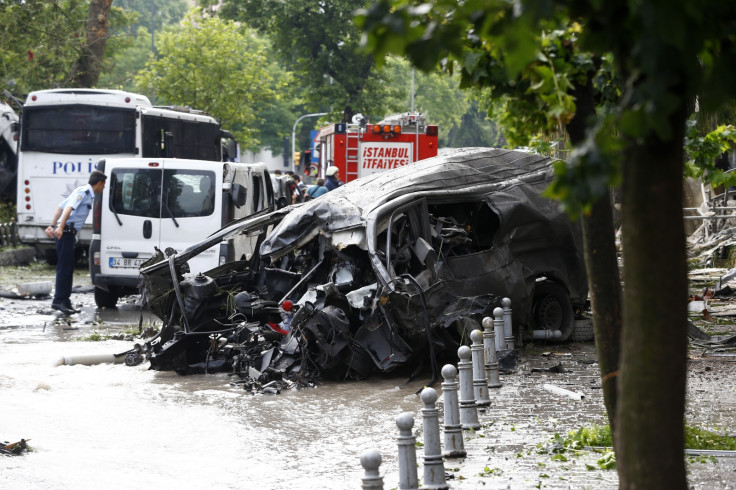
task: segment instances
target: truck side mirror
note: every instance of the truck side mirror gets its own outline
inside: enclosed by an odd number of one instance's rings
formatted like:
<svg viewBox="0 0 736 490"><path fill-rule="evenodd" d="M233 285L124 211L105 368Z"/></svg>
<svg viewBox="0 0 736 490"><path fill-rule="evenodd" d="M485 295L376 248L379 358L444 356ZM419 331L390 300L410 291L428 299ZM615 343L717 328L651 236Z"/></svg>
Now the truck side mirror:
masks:
<svg viewBox="0 0 736 490"><path fill-rule="evenodd" d="M231 196L233 204L238 208L242 207L246 202L247 195L247 191L246 187L240 184L234 183L230 191Z"/></svg>

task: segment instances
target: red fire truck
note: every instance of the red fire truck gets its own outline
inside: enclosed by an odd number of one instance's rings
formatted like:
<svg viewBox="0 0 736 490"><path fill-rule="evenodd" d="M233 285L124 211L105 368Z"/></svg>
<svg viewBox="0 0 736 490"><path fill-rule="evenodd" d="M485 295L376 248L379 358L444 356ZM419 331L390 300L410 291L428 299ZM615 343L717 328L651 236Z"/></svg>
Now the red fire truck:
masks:
<svg viewBox="0 0 736 490"><path fill-rule="evenodd" d="M319 165L311 171L313 176L324 176L326 168L333 165L339 168L341 181L348 182L364 176L405 165L412 162L436 156L438 149L438 125L426 125L424 114L419 113L404 113L391 116L376 124L370 124L360 115L354 117L352 124L340 123L332 124L322 128L315 138L315 146L319 152Z"/></svg>

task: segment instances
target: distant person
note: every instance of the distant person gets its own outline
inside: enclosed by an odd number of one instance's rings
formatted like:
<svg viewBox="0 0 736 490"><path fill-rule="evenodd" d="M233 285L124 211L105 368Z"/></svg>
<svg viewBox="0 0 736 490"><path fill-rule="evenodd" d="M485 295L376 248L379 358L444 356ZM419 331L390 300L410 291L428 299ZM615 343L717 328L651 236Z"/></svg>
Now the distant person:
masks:
<svg viewBox="0 0 736 490"><path fill-rule="evenodd" d="M277 169L276 169L271 176L271 180L273 191L275 195L279 195L280 194L279 190L279 178L280 180L282 174L281 170Z"/></svg>
<svg viewBox="0 0 736 490"><path fill-rule="evenodd" d="M54 237L57 255L56 282L54 296L50 307L66 315L81 312L73 308L70 298L73 282L73 276L75 260L75 252L76 234L82 227L92 207L94 199L94 194L102 193L107 176L102 172L94 169L90 175L87 185L81 186L72 191L70 195L61 202L54 213L51 224L44 232L49 238Z"/></svg>
<svg viewBox="0 0 736 490"><path fill-rule="evenodd" d="M293 174L292 176L298 187L300 193L301 199L300 203L302 200L303 202L305 195L306 197L307 185L303 182L302 182L301 178L298 174Z"/></svg>
<svg viewBox="0 0 736 490"><path fill-rule="evenodd" d="M339 180L339 171L338 167L334 166L327 167L326 174L325 186L329 192L343 185L343 182Z"/></svg>
<svg viewBox="0 0 736 490"><path fill-rule="evenodd" d="M291 197L291 204L299 203L304 201L304 196L300 191L296 181L293 174L288 172L284 179L284 181L288 190L288 193Z"/></svg>
<svg viewBox="0 0 736 490"><path fill-rule="evenodd" d="M309 186L306 192L306 196L307 200L314 199L328 192L328 190L325 186L325 180L321 178L316 180L316 185Z"/></svg>

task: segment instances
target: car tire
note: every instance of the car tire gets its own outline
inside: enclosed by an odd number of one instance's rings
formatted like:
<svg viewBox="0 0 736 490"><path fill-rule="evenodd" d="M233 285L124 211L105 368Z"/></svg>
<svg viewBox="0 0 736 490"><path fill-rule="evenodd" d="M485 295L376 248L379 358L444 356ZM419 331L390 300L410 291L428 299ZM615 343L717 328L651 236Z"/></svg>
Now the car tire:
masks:
<svg viewBox="0 0 736 490"><path fill-rule="evenodd" d="M103 289L99 287L95 286L94 291L94 297L96 305L101 308L112 308L116 307L118 297L116 293Z"/></svg>
<svg viewBox="0 0 736 490"><path fill-rule="evenodd" d="M574 314L568 293L562 285L551 281L543 281L536 284L533 299L532 312L534 328L540 330L561 330L561 337L554 340L563 341L568 340L572 335L575 325Z"/></svg>

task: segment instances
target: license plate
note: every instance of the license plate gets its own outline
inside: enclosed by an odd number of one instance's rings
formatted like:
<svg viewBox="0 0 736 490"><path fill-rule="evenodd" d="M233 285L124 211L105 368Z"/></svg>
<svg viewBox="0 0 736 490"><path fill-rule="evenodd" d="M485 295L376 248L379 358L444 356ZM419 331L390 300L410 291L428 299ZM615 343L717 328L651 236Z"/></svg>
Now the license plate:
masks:
<svg viewBox="0 0 736 490"><path fill-rule="evenodd" d="M113 257L109 257L109 267L114 268L139 268L141 264L147 260L142 258L131 258Z"/></svg>

